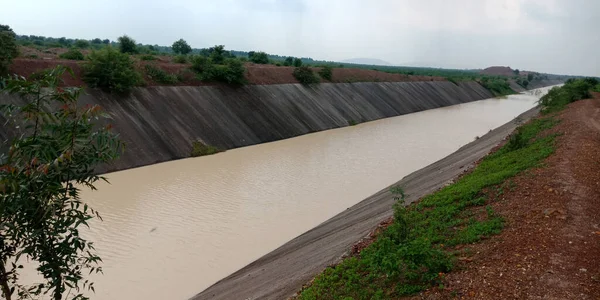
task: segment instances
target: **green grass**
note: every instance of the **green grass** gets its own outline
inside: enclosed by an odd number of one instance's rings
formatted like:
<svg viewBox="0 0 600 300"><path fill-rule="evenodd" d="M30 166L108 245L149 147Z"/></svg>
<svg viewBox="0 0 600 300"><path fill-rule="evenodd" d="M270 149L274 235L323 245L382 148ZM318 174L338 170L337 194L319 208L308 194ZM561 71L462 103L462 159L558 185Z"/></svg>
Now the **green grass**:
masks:
<svg viewBox="0 0 600 300"><path fill-rule="evenodd" d="M215 154L221 152L222 152L222 150L216 147L210 145L206 145L198 141L196 141L192 143L192 148L191 155L192 157L196 157Z"/></svg>
<svg viewBox="0 0 600 300"><path fill-rule="evenodd" d="M555 135L541 136L541 132L555 125L557 121L547 116L522 126L514 135L519 135L519 142L509 142L498 151L488 156L470 173L462 177L455 183L425 197L415 204L405 207L402 201L398 201L394 208L394 222L378 236L375 242L362 251L357 257L348 258L335 267L328 268L321 274L317 276L311 286L303 290L299 298L304 300L319 299L387 299L404 295L409 295L440 284L444 273L451 271L454 266L454 257L453 246L474 243L486 237L499 233L503 227L503 219L488 205L495 197L494 191L504 188L503 182L527 169L539 166L543 159L553 153ZM404 198L402 191L397 189L394 192Z"/></svg>
<svg viewBox="0 0 600 300"><path fill-rule="evenodd" d="M149 64L148 64L144 67L147 75L154 81L161 84L175 84L179 82L179 81L178 77L174 74L167 73L167 72L159 68Z"/></svg>

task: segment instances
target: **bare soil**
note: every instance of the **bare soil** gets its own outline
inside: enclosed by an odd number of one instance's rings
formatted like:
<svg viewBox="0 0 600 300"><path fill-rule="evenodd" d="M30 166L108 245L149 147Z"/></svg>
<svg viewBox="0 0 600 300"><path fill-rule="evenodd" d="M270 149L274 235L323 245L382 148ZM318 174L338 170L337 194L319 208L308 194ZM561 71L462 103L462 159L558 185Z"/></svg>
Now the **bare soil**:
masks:
<svg viewBox="0 0 600 300"><path fill-rule="evenodd" d="M600 97L596 93L596 98L575 102L557 116L561 121L551 132L559 134L556 152L546 160L544 166L524 173L512 179L495 202L491 204L495 211L505 218L505 228L502 233L480 243L455 249L460 252L458 271L446 274L442 287L434 288L410 299L600 299Z"/></svg>
<svg viewBox="0 0 600 300"><path fill-rule="evenodd" d="M59 65L66 65L74 70L75 78L65 78L65 85L74 86L86 86L81 79L81 62L61 59L57 56L69 50L64 48L51 48L42 51L34 48L26 47L20 47L20 57L14 60L9 70L12 73L27 77L36 72ZM399 82L422 81L442 81L447 79L442 77L420 76L387 73L373 70L346 68L333 68L332 82L339 83L362 82ZM299 83L292 74L295 68L291 67L246 63L246 77L250 84L259 85L280 84ZM172 62L173 56L155 56L158 60L150 61L142 61L139 55L135 56L136 67L141 74L145 74L144 69L145 64L151 64L171 74L181 74L184 80L174 85L196 86L209 85L214 85L214 83L202 82L196 79L193 73L189 70L190 64L180 64ZM149 77L144 75L144 79L147 86L153 86L164 85L152 81ZM88 54L91 50L82 50L83 55ZM321 68L313 68L315 72Z"/></svg>
<svg viewBox="0 0 600 300"><path fill-rule="evenodd" d="M515 75L513 71L510 67L496 66L491 66L479 72L482 74L496 76L507 76L511 77Z"/></svg>

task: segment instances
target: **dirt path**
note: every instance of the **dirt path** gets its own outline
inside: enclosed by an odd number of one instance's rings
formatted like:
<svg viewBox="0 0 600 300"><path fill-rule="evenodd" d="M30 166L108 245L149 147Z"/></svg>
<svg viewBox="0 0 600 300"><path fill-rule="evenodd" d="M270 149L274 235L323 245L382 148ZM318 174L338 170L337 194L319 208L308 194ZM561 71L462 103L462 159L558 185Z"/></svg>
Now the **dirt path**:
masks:
<svg viewBox="0 0 600 300"><path fill-rule="evenodd" d="M197 295L192 299L284 299L291 296L327 266L338 262L343 254L347 251L359 240L364 237L381 222L392 215L393 197L386 188L291 241L224 279ZM450 182L454 178L468 169L512 132L517 125L515 120L496 129L479 139L463 147L456 152L433 164L407 176L394 185L402 185L408 196L407 201L412 202ZM538 112L535 108L520 116L517 120L528 120Z"/></svg>
<svg viewBox="0 0 600 300"><path fill-rule="evenodd" d="M600 99L578 101L572 104L557 117L562 120L552 131L559 134L556 152L546 160L545 166L514 178L492 206L506 221L505 230L500 234L482 243L459 249L464 253L460 260L459 271L447 274L443 290L435 288L413 298L418 299L453 299L460 298L483 299L600 299Z"/></svg>

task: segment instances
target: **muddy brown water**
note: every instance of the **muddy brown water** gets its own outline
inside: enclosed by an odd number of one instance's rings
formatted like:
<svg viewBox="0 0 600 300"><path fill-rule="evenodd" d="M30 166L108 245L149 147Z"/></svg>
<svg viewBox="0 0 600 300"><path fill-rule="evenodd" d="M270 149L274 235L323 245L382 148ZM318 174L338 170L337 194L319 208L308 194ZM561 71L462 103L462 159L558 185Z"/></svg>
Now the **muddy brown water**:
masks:
<svg viewBox="0 0 600 300"><path fill-rule="evenodd" d="M443 158L474 139L503 124L532 107L547 88L506 97L479 101L380 120L348 127L320 132L280 141L236 149L210 156L174 161L107 174L110 184L98 184L98 191L83 191L82 198L100 212L105 221L93 223L86 236L93 241L103 261L104 276L93 276L97 292L91 299L186 299L279 246L410 173ZM25 280L33 280L32 274L25 274Z"/></svg>

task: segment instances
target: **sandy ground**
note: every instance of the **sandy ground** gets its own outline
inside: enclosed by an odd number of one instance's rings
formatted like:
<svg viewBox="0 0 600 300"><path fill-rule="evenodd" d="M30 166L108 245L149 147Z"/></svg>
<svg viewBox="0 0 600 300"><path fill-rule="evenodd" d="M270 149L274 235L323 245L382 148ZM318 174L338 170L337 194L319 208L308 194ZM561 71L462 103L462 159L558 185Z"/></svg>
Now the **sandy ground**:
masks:
<svg viewBox="0 0 600 300"><path fill-rule="evenodd" d="M382 222L392 216L393 197L386 188L282 246L215 284L194 297L192 299L285 299L295 294L302 286L329 265L337 263L354 244L366 236ZM472 168L475 162L487 154L518 126L518 121L511 121L469 144L443 159L409 175L393 185L401 185L407 194L407 201L411 202L448 184L459 175ZM521 121L530 119L537 114L537 109L532 109L516 119Z"/></svg>
<svg viewBox="0 0 600 300"><path fill-rule="evenodd" d="M556 152L547 159L542 167L523 173L509 181L510 185L491 205L506 221L505 229L501 234L481 243L456 249L464 253L459 259L458 270L446 275L443 289L433 288L412 299L600 299L600 99L576 101L556 117L562 121L550 132L559 134Z"/></svg>

